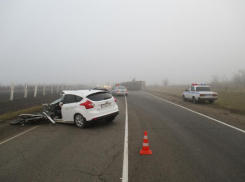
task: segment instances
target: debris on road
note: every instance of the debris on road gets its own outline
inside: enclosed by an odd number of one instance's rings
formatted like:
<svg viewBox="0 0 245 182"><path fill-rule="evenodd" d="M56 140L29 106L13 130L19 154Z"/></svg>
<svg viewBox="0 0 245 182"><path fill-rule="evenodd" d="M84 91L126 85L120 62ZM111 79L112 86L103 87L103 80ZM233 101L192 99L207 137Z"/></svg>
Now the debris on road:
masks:
<svg viewBox="0 0 245 182"><path fill-rule="evenodd" d="M24 125L25 124L31 124L29 123L35 124L39 124L44 122L45 121L49 120L52 124L56 124L56 123L51 117L51 116L44 111L42 113L36 114L21 114L17 116L17 119L9 123L12 125L16 125L21 124L23 127ZM45 109L45 106L44 107Z"/></svg>
<svg viewBox="0 0 245 182"><path fill-rule="evenodd" d="M44 119L44 115L40 114L35 114L37 115L31 114L21 114L17 116L18 119L9 123L12 125L16 125L20 124L24 125L22 124L34 123L39 124L44 121L45 117Z"/></svg>

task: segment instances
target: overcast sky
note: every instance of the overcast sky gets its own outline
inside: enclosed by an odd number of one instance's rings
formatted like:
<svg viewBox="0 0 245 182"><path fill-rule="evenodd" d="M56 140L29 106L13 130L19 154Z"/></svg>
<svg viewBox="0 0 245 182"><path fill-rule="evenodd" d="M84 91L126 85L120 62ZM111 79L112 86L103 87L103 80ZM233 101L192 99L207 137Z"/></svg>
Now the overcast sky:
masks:
<svg viewBox="0 0 245 182"><path fill-rule="evenodd" d="M129 81L131 76L137 80L145 80L147 84L160 84L164 78L168 78L171 84L188 84L194 82L202 83L210 81L213 75L220 75L229 78L240 69L245 69L245 0L110 0L12 0L0 0L0 84L18 83L83 83L88 84L92 82L99 83Z"/></svg>

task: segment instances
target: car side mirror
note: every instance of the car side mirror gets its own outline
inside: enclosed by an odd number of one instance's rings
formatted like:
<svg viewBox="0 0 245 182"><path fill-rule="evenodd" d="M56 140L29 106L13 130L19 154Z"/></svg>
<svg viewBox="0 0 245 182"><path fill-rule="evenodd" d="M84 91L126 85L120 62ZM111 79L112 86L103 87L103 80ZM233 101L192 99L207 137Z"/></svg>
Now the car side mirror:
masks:
<svg viewBox="0 0 245 182"><path fill-rule="evenodd" d="M59 105L61 108L63 106L63 102L60 102Z"/></svg>

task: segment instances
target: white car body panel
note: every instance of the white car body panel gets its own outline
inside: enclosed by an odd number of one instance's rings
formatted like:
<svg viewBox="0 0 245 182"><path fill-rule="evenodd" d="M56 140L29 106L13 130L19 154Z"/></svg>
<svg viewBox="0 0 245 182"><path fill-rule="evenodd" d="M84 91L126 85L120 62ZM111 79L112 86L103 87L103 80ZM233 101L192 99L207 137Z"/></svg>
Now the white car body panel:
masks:
<svg viewBox="0 0 245 182"><path fill-rule="evenodd" d="M86 120L87 121L91 121L94 119L112 114L119 112L119 110L116 102L113 96L109 99L98 101L93 101L87 98L89 95L101 92L105 92L106 91L96 90L79 90L75 91L63 91L65 95L70 94L68 95L73 95L78 96L84 98L79 102L63 104L61 108L62 115L62 119L53 119L57 122L64 123L74 123L74 116L77 114L81 114ZM88 100L94 104L94 108L86 109L85 106L81 106L80 104L84 103Z"/></svg>
<svg viewBox="0 0 245 182"><path fill-rule="evenodd" d="M102 101L93 101L89 100L95 104L95 107L91 109L87 109L83 106L78 105L76 108L75 114L76 113L82 113L82 114L86 119L86 121L90 121L94 119L95 118L101 117L111 113L118 112L119 110L117 105L113 97L110 99L109 99ZM102 108L102 105L107 103L112 105L111 106L104 108ZM90 99L85 99L80 103L83 103Z"/></svg>
<svg viewBox="0 0 245 182"><path fill-rule="evenodd" d="M73 121L74 119L74 114L76 107L76 103L70 103L68 104L63 104L62 108L61 109L63 118L62 116L62 119L64 121Z"/></svg>

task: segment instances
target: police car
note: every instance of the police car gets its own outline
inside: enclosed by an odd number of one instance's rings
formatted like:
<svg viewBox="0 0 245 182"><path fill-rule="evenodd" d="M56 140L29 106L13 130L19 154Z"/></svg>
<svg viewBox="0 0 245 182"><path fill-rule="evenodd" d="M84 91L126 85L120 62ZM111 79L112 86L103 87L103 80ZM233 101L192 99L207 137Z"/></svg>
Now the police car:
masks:
<svg viewBox="0 0 245 182"><path fill-rule="evenodd" d="M208 86L204 84L192 84L192 85L188 87L188 89L183 92L183 99L184 101L188 100L192 100L193 103L196 103L200 101L200 102L207 101L210 103L212 103L216 100L218 99L218 94L216 92L212 92L210 86Z"/></svg>

